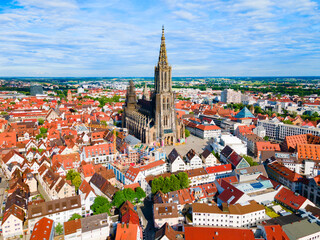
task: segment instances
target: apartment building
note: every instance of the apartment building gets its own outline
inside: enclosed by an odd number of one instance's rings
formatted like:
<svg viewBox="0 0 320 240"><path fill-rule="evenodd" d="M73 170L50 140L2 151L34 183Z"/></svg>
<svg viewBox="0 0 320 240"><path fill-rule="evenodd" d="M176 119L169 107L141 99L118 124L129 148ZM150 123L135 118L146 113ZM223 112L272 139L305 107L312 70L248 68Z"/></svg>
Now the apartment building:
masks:
<svg viewBox="0 0 320 240"><path fill-rule="evenodd" d="M302 190L301 194L305 197L307 198L314 203L318 205L320 205L320 175L316 176L316 177L309 179L308 183L302 184Z"/></svg>
<svg viewBox="0 0 320 240"><path fill-rule="evenodd" d="M116 151L116 149L114 149L114 144L112 143L105 143L101 144L97 144L92 146L87 146L83 147L83 148L80 155L81 159L81 161L92 162L96 164L102 164L113 161Z"/></svg>
<svg viewBox="0 0 320 240"><path fill-rule="evenodd" d="M65 240L86 240L90 239L99 240L105 240L110 234L110 229L112 226L112 222L107 213L90 216L83 218L70 221L64 223L64 230Z"/></svg>
<svg viewBox="0 0 320 240"><path fill-rule="evenodd" d="M161 228L163 224L167 223L171 226L177 225L182 223L183 221L183 217L179 216L177 204L175 203L162 203L158 204L154 204L153 208L154 224L155 228Z"/></svg>
<svg viewBox="0 0 320 240"><path fill-rule="evenodd" d="M193 225L209 226L230 227L248 227L255 226L260 223L265 219L265 210L264 206L263 206L252 200L252 201L247 202L239 204L229 204L223 203L221 209L217 205L202 203L192 203L192 209Z"/></svg>
<svg viewBox="0 0 320 240"><path fill-rule="evenodd" d="M271 163L269 163L265 162L265 167L268 174L269 178L278 182L287 187L294 192L301 192L302 185L302 181L301 181L303 177L299 174L278 163L279 162L275 161Z"/></svg>
<svg viewBox="0 0 320 240"><path fill-rule="evenodd" d="M307 134L312 134L316 136L320 136L320 128L301 126L293 125L289 124L285 124L281 122L277 121L260 120L262 121L258 121L258 126L262 126L266 131L266 136L276 140L284 140L286 136L296 135Z"/></svg>
<svg viewBox="0 0 320 240"><path fill-rule="evenodd" d="M53 220L56 224L60 223L62 224L70 219L72 215L76 213L77 214L82 215L81 206L81 200L80 196L74 196L50 201L31 205L28 208L28 224L29 230L33 230L34 226L41 218L46 217Z"/></svg>
<svg viewBox="0 0 320 240"><path fill-rule="evenodd" d="M240 91L236 91L232 89L225 89L225 90L221 92L221 102L228 103L241 103L241 93Z"/></svg>
<svg viewBox="0 0 320 240"><path fill-rule="evenodd" d="M6 210L3 216L2 223L2 234L4 239L8 239L13 237L16 236L23 235L23 226L25 215L25 211L16 205L12 205L9 209Z"/></svg>

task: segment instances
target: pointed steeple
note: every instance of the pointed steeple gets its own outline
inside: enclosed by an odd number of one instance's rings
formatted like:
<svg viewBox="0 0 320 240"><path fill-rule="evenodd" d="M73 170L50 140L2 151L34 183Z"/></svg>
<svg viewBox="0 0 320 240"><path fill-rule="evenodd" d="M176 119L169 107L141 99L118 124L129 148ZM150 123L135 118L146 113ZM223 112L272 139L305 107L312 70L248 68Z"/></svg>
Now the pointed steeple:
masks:
<svg viewBox="0 0 320 240"><path fill-rule="evenodd" d="M145 81L145 86L144 86L142 99L149 100L149 92L147 87L147 83Z"/></svg>
<svg viewBox="0 0 320 240"><path fill-rule="evenodd" d="M158 65L159 66L165 67L169 65L168 63L166 51L165 37L164 32L164 26L162 26L162 32L161 43L159 56Z"/></svg>

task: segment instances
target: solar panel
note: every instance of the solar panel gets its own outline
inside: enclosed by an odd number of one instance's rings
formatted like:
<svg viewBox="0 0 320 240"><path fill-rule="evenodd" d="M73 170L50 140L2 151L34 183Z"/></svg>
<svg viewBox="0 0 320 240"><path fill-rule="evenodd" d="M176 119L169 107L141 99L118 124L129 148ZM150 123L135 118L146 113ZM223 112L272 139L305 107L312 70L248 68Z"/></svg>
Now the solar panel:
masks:
<svg viewBox="0 0 320 240"><path fill-rule="evenodd" d="M263 184L259 182L255 183L251 183L250 185L254 188L262 188L263 186Z"/></svg>

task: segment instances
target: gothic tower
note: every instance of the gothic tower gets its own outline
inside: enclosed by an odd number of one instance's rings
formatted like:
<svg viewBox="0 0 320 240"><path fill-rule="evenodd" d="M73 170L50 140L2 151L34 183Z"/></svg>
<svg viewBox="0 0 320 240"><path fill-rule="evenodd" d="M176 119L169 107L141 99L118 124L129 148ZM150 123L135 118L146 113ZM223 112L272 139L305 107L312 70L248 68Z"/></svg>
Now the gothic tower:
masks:
<svg viewBox="0 0 320 240"><path fill-rule="evenodd" d="M131 79L127 88L126 103L126 107L129 109L134 109L136 104L137 99L136 98L136 93L134 83Z"/></svg>
<svg viewBox="0 0 320 240"><path fill-rule="evenodd" d="M174 94L172 90L172 80L171 75L172 69L168 62L165 43L164 28L162 28L162 33L160 49L159 57L157 66L155 66L155 89L154 93L155 99L155 118L156 132L157 136L156 137L158 141L165 145L171 145L177 141L176 130L176 117L174 107Z"/></svg>

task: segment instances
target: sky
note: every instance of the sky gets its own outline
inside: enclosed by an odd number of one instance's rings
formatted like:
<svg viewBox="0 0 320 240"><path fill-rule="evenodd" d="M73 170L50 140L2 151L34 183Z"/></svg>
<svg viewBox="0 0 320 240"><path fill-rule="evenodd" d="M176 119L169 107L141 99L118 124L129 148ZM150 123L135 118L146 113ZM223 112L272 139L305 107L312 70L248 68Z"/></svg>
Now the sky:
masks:
<svg viewBox="0 0 320 240"><path fill-rule="evenodd" d="M244 76L320 76L320 0L12 0L0 0L0 76L43 77L152 77L159 53L162 24L165 30L168 60L172 67L174 77L188 76L193 77Z"/></svg>

